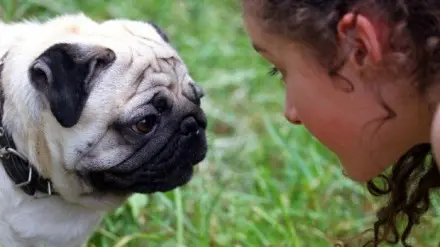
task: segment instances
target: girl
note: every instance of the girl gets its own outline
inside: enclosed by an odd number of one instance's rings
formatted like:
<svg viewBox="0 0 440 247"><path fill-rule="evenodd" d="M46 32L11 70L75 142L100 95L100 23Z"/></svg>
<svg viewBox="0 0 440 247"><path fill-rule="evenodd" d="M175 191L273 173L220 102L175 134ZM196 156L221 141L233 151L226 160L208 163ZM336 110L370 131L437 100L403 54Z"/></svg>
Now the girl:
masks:
<svg viewBox="0 0 440 247"><path fill-rule="evenodd" d="M437 109L440 73L440 1L435 0L242 0L245 26L255 50L274 65L273 74L280 73L285 84L286 96L285 116L292 124L303 124L324 144L338 155L348 177L358 181L366 181L369 191L375 195L390 194L390 201L377 214L377 221L374 225L374 238L371 242L375 247L381 242L397 243L401 241L405 245L411 229L430 206L429 197L433 190L440 187L440 174L435 157L440 158L440 113ZM408 224L402 233L397 230L396 217L402 214L407 216ZM379 186L372 181L376 176L386 181L385 186ZM380 175L393 164L390 176Z"/></svg>

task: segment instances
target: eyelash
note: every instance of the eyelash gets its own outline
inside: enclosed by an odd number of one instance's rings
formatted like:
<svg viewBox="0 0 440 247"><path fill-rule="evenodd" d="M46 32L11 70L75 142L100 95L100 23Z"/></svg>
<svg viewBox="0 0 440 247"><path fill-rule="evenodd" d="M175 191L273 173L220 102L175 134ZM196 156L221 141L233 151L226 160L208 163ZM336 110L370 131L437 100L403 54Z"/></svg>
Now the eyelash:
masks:
<svg viewBox="0 0 440 247"><path fill-rule="evenodd" d="M273 67L269 70L268 74L271 76L275 76L279 74L279 70L275 67Z"/></svg>

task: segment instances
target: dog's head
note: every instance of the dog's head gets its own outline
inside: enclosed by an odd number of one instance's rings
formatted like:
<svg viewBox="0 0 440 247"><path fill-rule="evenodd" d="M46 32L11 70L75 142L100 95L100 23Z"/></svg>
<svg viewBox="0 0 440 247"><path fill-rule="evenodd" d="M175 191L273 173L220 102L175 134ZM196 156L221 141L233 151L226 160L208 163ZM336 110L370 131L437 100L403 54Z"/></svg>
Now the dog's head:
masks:
<svg viewBox="0 0 440 247"><path fill-rule="evenodd" d="M23 151L40 172L51 179L55 189L68 200L81 203L93 201L106 204L106 199L124 197L134 192L147 193L169 191L188 182L192 176L193 166L203 160L207 151L205 132L207 122L199 101L203 95L202 89L194 83L183 61L169 43L166 34L154 23L123 20L113 20L97 23L82 15L71 15L57 18L38 25L11 48L3 72L2 84L5 100L3 122L12 134L18 148Z"/></svg>

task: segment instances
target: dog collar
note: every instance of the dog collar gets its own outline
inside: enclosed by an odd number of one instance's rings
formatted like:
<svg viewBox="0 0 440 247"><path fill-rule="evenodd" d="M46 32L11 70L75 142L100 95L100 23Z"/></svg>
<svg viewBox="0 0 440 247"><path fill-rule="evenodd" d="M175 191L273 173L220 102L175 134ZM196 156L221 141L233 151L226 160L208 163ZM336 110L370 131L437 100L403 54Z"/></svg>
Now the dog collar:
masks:
<svg viewBox="0 0 440 247"><path fill-rule="evenodd" d="M23 190L27 194L33 196L38 192L42 193L48 196L56 194L53 190L53 186L51 181L41 176L31 163L27 159L24 155L17 151L13 139L3 126L2 119L3 114L4 98L3 91L0 86L0 159L7 174L15 184L15 186ZM0 58L0 82L1 80L1 74L6 57L8 53L4 53L6 54Z"/></svg>

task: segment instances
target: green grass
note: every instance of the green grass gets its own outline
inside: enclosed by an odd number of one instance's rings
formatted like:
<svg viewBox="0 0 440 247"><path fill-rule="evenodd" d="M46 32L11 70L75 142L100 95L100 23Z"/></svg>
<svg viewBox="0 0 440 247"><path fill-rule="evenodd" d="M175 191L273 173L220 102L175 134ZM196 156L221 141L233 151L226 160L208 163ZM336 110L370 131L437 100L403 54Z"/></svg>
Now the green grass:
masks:
<svg viewBox="0 0 440 247"><path fill-rule="evenodd" d="M76 1L66 0L0 0L0 15L6 22L30 17L47 18L61 13L81 11L97 19L120 17L144 20L154 20L166 30L191 71L191 75L205 88L206 96L202 102L209 118L209 151L207 159L199 166L191 182L187 185L171 192L147 196L135 195L125 204L107 216L89 242L88 247L130 246L197 247L212 246L263 246L268 247L329 246L334 239L353 236L371 226L374 219L373 211L378 207L377 201L369 196L364 186L348 180L342 175L336 158L303 128L290 126L282 115L284 97L282 84L266 75L270 66L252 50L242 26L238 0L80 0ZM430 215L424 218L423 226L415 232L414 246L438 246L438 235L440 231L439 206Z"/></svg>

